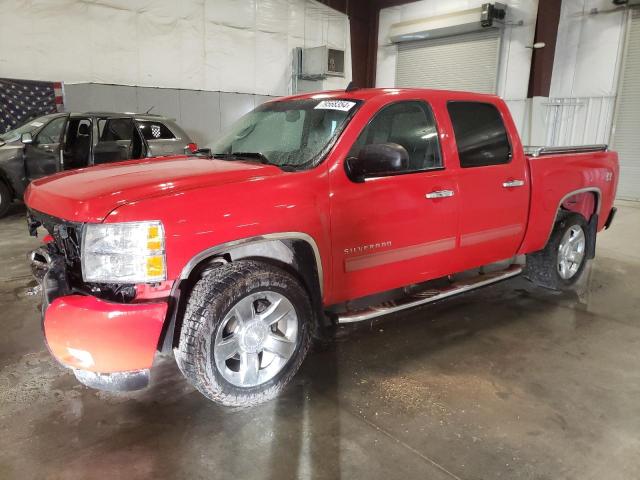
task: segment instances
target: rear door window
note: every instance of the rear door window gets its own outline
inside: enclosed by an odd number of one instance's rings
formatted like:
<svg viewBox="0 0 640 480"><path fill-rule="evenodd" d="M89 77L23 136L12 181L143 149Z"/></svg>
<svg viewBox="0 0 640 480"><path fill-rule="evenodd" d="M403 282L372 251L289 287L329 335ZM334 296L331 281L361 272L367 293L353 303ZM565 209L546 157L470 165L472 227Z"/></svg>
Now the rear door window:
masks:
<svg viewBox="0 0 640 480"><path fill-rule="evenodd" d="M134 127L131 119L123 118L118 118L114 119L100 119L98 124L100 135L100 141L132 141L134 134Z"/></svg>
<svg viewBox="0 0 640 480"><path fill-rule="evenodd" d="M503 120L497 108L493 104L478 102L450 101L447 106L453 126L461 168L478 167L510 163L511 158L511 149Z"/></svg>
<svg viewBox="0 0 640 480"><path fill-rule="evenodd" d="M163 140L174 139L175 137L169 128L164 124L160 122L150 121L137 121L136 123L145 140Z"/></svg>

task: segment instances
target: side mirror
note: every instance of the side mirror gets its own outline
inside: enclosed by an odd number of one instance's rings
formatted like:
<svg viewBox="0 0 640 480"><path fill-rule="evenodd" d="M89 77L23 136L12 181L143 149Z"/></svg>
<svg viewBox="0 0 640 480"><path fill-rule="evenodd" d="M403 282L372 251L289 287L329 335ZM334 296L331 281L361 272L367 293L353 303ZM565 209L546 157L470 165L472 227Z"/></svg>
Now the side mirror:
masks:
<svg viewBox="0 0 640 480"><path fill-rule="evenodd" d="M26 145L27 144L32 144L33 142L33 138L31 134L32 133L26 132L21 135L21 142Z"/></svg>
<svg viewBox="0 0 640 480"><path fill-rule="evenodd" d="M363 182L366 178L371 177L394 175L408 168L409 161L409 157L408 153L404 147L395 143L384 143L367 145L361 149L357 157L348 158L345 165L349 178L355 182Z"/></svg>

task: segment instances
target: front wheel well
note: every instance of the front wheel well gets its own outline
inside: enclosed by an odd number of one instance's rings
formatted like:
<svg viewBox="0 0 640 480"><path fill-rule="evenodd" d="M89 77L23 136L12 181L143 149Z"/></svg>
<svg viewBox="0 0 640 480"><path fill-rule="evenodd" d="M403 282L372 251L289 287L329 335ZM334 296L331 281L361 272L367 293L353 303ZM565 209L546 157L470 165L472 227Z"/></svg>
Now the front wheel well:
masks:
<svg viewBox="0 0 640 480"><path fill-rule="evenodd" d="M192 268L187 277L177 281L170 298L169 314L161 335L158 347L161 351L168 352L177 346L188 299L195 284L210 270L241 259L246 260L252 260L277 267L290 274L298 280L309 295L314 310L313 326L312 330L315 337L323 336L327 326L322 306L321 271L321 266L317 264L320 260L316 255L314 248L307 241L300 239L288 239L286 240L272 240L246 244L226 250L221 250L201 260Z"/></svg>

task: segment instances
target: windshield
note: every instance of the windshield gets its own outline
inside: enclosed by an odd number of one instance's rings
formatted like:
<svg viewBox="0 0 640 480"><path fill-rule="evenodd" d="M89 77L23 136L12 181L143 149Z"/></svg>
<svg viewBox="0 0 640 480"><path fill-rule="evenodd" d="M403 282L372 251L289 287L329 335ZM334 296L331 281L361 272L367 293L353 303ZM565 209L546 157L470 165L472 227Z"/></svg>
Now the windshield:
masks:
<svg viewBox="0 0 640 480"><path fill-rule="evenodd" d="M29 121L21 126L17 128L8 131L4 133L0 134L0 140L6 142L12 142L20 139L23 133L30 133L32 134L52 119L56 115L45 115Z"/></svg>
<svg viewBox="0 0 640 480"><path fill-rule="evenodd" d="M301 169L315 165L331 146L357 108L360 102L353 100L304 99L298 100L269 102L257 108L237 121L223 137L212 146L211 150L215 156L236 159L246 158L293 169Z"/></svg>

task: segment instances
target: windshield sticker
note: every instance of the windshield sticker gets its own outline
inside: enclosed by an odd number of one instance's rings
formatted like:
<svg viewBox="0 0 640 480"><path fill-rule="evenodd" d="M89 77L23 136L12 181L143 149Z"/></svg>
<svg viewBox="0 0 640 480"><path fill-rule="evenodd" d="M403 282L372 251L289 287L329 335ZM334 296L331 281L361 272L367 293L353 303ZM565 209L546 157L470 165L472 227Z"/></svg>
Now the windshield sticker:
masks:
<svg viewBox="0 0 640 480"><path fill-rule="evenodd" d="M315 108L316 109L337 110L346 112L351 110L356 104L355 102L340 100L324 100L319 103Z"/></svg>
<svg viewBox="0 0 640 480"><path fill-rule="evenodd" d="M40 127L44 124L41 122L33 121L35 122L31 122L30 125L36 127Z"/></svg>

